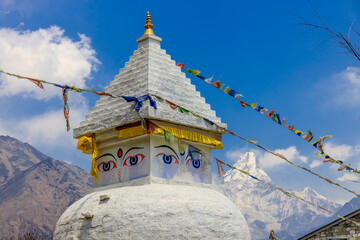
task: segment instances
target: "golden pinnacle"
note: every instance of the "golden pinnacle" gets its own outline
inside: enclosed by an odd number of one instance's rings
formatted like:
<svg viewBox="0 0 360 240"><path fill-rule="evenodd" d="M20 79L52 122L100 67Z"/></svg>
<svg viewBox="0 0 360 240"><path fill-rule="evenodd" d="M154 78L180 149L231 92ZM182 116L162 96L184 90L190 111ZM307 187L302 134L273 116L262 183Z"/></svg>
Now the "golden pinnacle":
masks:
<svg viewBox="0 0 360 240"><path fill-rule="evenodd" d="M145 31L144 35L150 34L148 35L154 35L153 28L152 30L153 26L150 14L149 13L148 11L147 13L146 24L144 26L146 30Z"/></svg>

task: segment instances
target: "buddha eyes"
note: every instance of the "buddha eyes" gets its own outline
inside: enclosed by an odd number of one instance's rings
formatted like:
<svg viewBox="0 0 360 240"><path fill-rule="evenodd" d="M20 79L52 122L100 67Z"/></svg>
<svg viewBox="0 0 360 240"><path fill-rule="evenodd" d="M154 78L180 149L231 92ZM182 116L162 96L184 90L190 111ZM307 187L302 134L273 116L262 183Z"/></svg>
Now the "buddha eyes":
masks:
<svg viewBox="0 0 360 240"><path fill-rule="evenodd" d="M123 164L123 166L131 166L129 167L140 164L143 160L145 156L141 154L138 154L134 156L130 156L126 158Z"/></svg>
<svg viewBox="0 0 360 240"><path fill-rule="evenodd" d="M160 153L156 155L156 157L159 161L169 165L178 164L179 164L179 160L175 156L170 154L169 155L162 153ZM186 164L193 168L197 169L201 167L201 159L195 159L190 156L188 156L185 161Z"/></svg>
<svg viewBox="0 0 360 240"><path fill-rule="evenodd" d="M115 162L112 160L111 160L107 162L101 162L98 166L98 170L101 172L105 172L110 171L115 168L117 167Z"/></svg>
<svg viewBox="0 0 360 240"><path fill-rule="evenodd" d="M201 160L196 160L190 157L186 160L186 164L193 167L197 169L201 167Z"/></svg>
<svg viewBox="0 0 360 240"><path fill-rule="evenodd" d="M163 153L160 153L156 155L157 159L160 161L164 162L166 164L178 164L179 162L177 158L175 156L171 155L167 155Z"/></svg>

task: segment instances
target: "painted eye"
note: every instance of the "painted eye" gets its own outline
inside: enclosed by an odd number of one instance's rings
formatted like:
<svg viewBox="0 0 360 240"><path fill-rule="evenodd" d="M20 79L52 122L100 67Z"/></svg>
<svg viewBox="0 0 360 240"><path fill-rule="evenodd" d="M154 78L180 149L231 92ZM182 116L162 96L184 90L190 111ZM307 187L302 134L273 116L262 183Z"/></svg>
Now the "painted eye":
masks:
<svg viewBox="0 0 360 240"><path fill-rule="evenodd" d="M141 154L138 154L134 156L130 156L126 158L123 164L123 166L131 166L129 167L140 164L143 160L145 156Z"/></svg>
<svg viewBox="0 0 360 240"><path fill-rule="evenodd" d="M178 164L179 162L177 158L173 155L167 155L163 153L160 153L156 155L157 159L160 161L164 162L166 164Z"/></svg>
<svg viewBox="0 0 360 240"><path fill-rule="evenodd" d="M111 160L107 162L101 162L98 166L99 171L101 172L105 172L110 171L115 168L117 167L115 162L112 160Z"/></svg>
<svg viewBox="0 0 360 240"><path fill-rule="evenodd" d="M186 162L186 164L193 167L197 169L201 167L201 160L195 160L191 158L189 158Z"/></svg>

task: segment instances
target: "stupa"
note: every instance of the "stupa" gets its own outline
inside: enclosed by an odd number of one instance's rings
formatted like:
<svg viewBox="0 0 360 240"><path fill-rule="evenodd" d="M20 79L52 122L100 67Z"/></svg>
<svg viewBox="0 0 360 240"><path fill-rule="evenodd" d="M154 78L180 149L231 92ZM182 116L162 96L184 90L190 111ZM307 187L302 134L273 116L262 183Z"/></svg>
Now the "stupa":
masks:
<svg viewBox="0 0 360 240"><path fill-rule="evenodd" d="M69 207L58 220L54 236L55 240L74 239L243 239L250 239L250 233L245 219L235 205L212 185L211 160L210 153L211 149L221 149L222 128L226 126L200 95L190 81L165 51L160 48L161 38L154 35L151 17L147 14L145 35L137 39L138 47L125 66L105 90L110 96L101 96L79 127L74 130L74 137L79 139L78 147L86 153L93 153L93 159L91 173L94 177L92 191Z"/></svg>

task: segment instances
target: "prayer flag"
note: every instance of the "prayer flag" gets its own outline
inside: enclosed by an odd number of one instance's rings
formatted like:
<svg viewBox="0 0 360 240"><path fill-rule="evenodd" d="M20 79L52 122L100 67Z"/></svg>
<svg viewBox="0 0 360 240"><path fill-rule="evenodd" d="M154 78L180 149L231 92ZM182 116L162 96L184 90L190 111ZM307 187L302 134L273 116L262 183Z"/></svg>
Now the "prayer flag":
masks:
<svg viewBox="0 0 360 240"><path fill-rule="evenodd" d="M174 110L179 107L178 106L178 105L175 104L167 100L166 101L173 110Z"/></svg>
<svg viewBox="0 0 360 240"><path fill-rule="evenodd" d="M40 88L44 90L44 88L40 80L27 77L23 77L26 79L27 79L35 84Z"/></svg>
<svg viewBox="0 0 360 240"><path fill-rule="evenodd" d="M173 134L168 131L164 129L163 128L164 133L165 141L168 145L172 145L172 142L173 144L175 138Z"/></svg>
<svg viewBox="0 0 360 240"><path fill-rule="evenodd" d="M185 67L185 65L181 63L178 63L177 66L178 66L182 69L186 68Z"/></svg>
<svg viewBox="0 0 360 240"><path fill-rule="evenodd" d="M206 82L210 84L211 84L211 82L213 78L213 76L210 78L208 78L204 80Z"/></svg>

